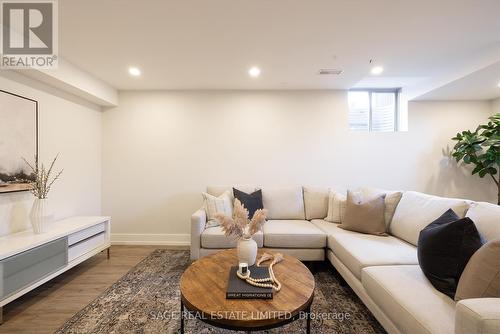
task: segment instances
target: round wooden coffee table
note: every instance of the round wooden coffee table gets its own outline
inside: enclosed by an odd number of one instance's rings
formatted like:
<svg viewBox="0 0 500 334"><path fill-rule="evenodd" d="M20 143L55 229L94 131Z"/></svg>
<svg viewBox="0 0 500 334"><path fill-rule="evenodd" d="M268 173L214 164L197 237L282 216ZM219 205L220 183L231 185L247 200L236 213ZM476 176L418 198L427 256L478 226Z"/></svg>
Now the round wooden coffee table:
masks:
<svg viewBox="0 0 500 334"><path fill-rule="evenodd" d="M184 333L184 321L188 313L196 318L216 327L233 330L248 331L253 331L269 329L281 326L298 319L306 319L306 333L310 333L310 309L314 296L315 282L312 274L305 265L295 258L285 255L285 260L274 266L275 275L282 285L281 291L274 294L274 299L226 299L226 291L230 268L238 265L236 250L232 249L219 252L196 261L183 273L180 283L181 299L181 333ZM259 250L258 257L267 250Z"/></svg>

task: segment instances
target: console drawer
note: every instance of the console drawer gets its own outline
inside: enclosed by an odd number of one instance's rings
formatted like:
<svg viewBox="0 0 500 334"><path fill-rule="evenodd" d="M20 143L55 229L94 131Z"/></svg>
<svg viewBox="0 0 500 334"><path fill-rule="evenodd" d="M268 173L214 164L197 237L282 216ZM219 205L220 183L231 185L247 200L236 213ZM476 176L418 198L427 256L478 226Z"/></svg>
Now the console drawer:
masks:
<svg viewBox="0 0 500 334"><path fill-rule="evenodd" d="M71 261L105 244L106 242L106 236L104 232L84 240L72 245L68 249L68 261Z"/></svg>
<svg viewBox="0 0 500 334"><path fill-rule="evenodd" d="M67 238L64 237L13 256L0 261L0 298L4 298L58 270L66 266L68 261L67 254Z"/></svg>
<svg viewBox="0 0 500 334"><path fill-rule="evenodd" d="M75 233L69 235L68 238L68 245L70 246L88 238L103 232L105 231L105 223L102 223L85 229Z"/></svg>

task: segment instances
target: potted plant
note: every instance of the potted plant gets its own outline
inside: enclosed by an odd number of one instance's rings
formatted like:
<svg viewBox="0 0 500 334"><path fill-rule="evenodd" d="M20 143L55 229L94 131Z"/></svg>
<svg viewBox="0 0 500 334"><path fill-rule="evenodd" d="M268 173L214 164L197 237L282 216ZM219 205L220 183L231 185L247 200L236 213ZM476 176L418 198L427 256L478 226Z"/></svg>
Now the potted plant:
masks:
<svg viewBox="0 0 500 334"><path fill-rule="evenodd" d="M220 223L222 229L226 236L233 236L238 238L237 250L239 263L243 262L248 264L248 266L252 266L255 262L257 254L257 243L253 240L252 235L253 235L262 229L262 227L266 220L267 210L263 209L256 210L251 220L249 218L249 212L238 199L235 199L234 206L233 216L229 217L223 214L217 214L216 218Z"/></svg>
<svg viewBox="0 0 500 334"><path fill-rule="evenodd" d="M458 162L463 161L464 164L472 164L474 167L472 171L473 175L477 174L479 177L483 178L488 175L495 183L498 189L498 203L500 206L500 116L500 112L488 118L490 122L478 126L475 131L467 130L457 134L452 140L458 141L453 150L452 155Z"/></svg>
<svg viewBox="0 0 500 334"><path fill-rule="evenodd" d="M48 201L47 197L54 182L59 178L63 171L62 170L53 176L53 168L58 157L58 155L54 158L48 169L47 169L43 163L39 164L38 156L36 154L34 164L29 163L26 159L22 158L32 171L32 173L29 181L30 187L30 192L34 195L35 199L30 214L30 218L34 233L38 234L44 231L46 220L46 214L48 206Z"/></svg>

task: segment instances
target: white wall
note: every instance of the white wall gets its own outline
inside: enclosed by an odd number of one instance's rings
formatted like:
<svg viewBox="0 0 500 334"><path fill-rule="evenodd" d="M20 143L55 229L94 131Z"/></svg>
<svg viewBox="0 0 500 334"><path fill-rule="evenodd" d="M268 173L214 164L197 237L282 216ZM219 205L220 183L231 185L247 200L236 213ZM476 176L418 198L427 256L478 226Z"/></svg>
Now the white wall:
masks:
<svg viewBox="0 0 500 334"><path fill-rule="evenodd" d="M500 97L499 99L493 100L491 103L493 114L500 113Z"/></svg>
<svg viewBox="0 0 500 334"><path fill-rule="evenodd" d="M227 185L242 184L281 185L331 185L339 189L368 185L394 189L412 189L440 195L495 201L495 189L489 182L470 175L466 170L458 168L448 155L452 142L450 138L460 130L475 127L491 114L490 102L428 102L412 103L409 107L409 132L393 133L357 133L348 131L346 93L338 91L271 91L251 92L233 91L159 92L122 92L119 97L119 107L103 112L103 213L113 216L113 229L115 240L130 241L187 241L190 214L202 204L200 192L209 184Z"/></svg>
<svg viewBox="0 0 500 334"><path fill-rule="evenodd" d="M39 104L39 152L41 160L48 163L57 153L61 153L56 168L65 168L60 180L55 183L49 197L52 212L55 219L76 215L99 215L101 211L101 152L102 114L97 107L81 101L74 97L52 89L40 83L16 74L3 71L0 80L1 89L38 100ZM32 204L32 195L26 191L21 193L0 194L0 235L31 228L27 216Z"/></svg>

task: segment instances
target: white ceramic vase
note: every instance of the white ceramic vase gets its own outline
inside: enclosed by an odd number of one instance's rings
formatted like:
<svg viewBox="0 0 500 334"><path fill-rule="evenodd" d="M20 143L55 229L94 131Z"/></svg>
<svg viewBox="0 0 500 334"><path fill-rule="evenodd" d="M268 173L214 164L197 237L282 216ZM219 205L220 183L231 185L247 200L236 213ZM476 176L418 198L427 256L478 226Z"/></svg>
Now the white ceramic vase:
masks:
<svg viewBox="0 0 500 334"><path fill-rule="evenodd" d="M237 252L239 263L244 262L248 264L248 266L250 266L254 265L256 260L258 247L257 248L257 243L250 237L251 238L246 238L242 237L238 242L237 247Z"/></svg>
<svg viewBox="0 0 500 334"><path fill-rule="evenodd" d="M47 221L48 205L48 199L43 199L35 198L30 214L30 220L35 234L39 234L44 232L45 225Z"/></svg>

